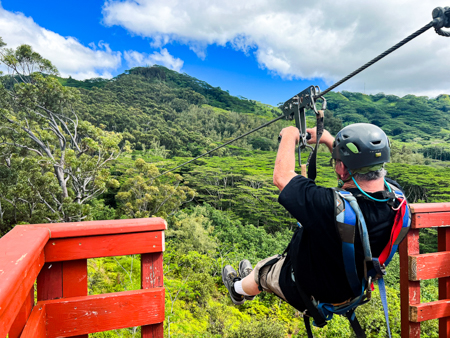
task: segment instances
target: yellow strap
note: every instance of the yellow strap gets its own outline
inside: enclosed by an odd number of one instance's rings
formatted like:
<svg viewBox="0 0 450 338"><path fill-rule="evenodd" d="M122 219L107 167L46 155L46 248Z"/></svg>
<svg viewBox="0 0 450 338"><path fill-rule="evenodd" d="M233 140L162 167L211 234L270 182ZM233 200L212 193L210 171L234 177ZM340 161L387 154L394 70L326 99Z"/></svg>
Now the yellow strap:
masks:
<svg viewBox="0 0 450 338"><path fill-rule="evenodd" d="M301 176L306 177L307 177L307 173L306 164L302 164L301 167Z"/></svg>

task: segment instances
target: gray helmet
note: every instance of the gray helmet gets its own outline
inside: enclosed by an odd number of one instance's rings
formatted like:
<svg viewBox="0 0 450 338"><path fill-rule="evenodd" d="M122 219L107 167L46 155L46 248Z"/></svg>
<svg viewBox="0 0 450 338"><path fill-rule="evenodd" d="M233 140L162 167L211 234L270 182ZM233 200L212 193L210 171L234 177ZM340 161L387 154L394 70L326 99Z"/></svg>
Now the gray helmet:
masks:
<svg viewBox="0 0 450 338"><path fill-rule="evenodd" d="M382 164L390 161L390 143L388 138L382 129L372 124L362 123L356 123L343 128L336 136L333 146L332 158L341 160L347 168L351 170L366 167L370 167L378 164Z"/></svg>

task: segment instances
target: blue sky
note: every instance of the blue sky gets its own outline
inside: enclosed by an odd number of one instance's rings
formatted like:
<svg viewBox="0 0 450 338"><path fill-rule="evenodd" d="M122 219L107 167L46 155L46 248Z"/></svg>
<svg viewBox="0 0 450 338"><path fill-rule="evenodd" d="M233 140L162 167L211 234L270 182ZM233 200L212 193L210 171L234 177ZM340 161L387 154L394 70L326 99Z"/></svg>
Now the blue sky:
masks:
<svg viewBox="0 0 450 338"><path fill-rule="evenodd" d="M26 42L57 66L62 75L82 79L100 76L110 78L134 66L143 66L155 63L183 72L237 95L274 105L286 100L311 84L325 88L431 20L433 1L400 0L395 4L382 0L374 4L348 0L339 3L329 0L318 0L313 4L300 0L248 0L244 2L236 0L221 1L209 0L77 0L55 1L1 0L0 11L0 35L11 48ZM443 93L450 93L450 81L445 69L450 69L450 39L442 39L432 32L428 32L338 89L372 93L382 92L399 95L412 94L434 96Z"/></svg>

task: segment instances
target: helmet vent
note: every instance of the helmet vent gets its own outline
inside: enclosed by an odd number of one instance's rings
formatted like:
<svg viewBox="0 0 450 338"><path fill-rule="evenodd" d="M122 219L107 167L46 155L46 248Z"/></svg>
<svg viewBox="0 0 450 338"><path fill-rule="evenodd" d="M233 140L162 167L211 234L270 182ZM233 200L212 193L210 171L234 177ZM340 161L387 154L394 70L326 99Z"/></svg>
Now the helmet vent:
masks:
<svg viewBox="0 0 450 338"><path fill-rule="evenodd" d="M343 134L342 137L344 140L348 138L349 138L349 136L345 134Z"/></svg>
<svg viewBox="0 0 450 338"><path fill-rule="evenodd" d="M347 148L352 152L356 154L360 152L358 148L354 143L350 142L346 144Z"/></svg>
<svg viewBox="0 0 450 338"><path fill-rule="evenodd" d="M372 141L371 144L374 145L379 145L381 142L381 140L376 140L378 141Z"/></svg>

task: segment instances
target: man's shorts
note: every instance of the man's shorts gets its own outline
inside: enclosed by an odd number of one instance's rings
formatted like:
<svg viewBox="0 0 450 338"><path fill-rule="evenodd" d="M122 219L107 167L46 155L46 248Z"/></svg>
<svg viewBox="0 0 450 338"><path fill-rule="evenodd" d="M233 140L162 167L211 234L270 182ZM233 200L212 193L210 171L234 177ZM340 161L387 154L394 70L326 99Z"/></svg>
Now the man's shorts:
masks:
<svg viewBox="0 0 450 338"><path fill-rule="evenodd" d="M254 269L255 282L265 291L270 293L274 293L286 301L285 297L281 290L279 283L279 279L281 271L285 258L280 255L275 255L265 259L257 263ZM275 258L279 258L275 264L269 266L263 267L267 262Z"/></svg>

